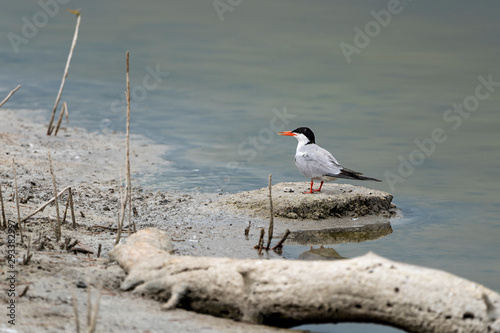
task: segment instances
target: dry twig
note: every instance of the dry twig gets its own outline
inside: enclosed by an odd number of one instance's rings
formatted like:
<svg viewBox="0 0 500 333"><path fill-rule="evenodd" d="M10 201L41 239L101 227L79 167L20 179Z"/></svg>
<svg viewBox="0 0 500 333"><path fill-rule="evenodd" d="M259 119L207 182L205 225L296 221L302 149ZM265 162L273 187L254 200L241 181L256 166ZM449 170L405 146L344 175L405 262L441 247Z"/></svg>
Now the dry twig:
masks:
<svg viewBox="0 0 500 333"><path fill-rule="evenodd" d="M57 220L56 222L55 231L56 241L59 241L61 238L61 222L59 214L59 210L58 199L56 182L54 173L52 165L52 161L50 151L48 151L49 166L52 179L54 194L55 201L56 215Z"/></svg>
<svg viewBox="0 0 500 333"><path fill-rule="evenodd" d="M261 255L264 242L264 236L265 232L264 228L261 228L259 240L257 247L258 249L258 254Z"/></svg>
<svg viewBox="0 0 500 333"><path fill-rule="evenodd" d="M64 113L68 114L67 111L67 106L66 102L64 102L58 120L57 124L55 129L54 136L57 136L57 134L59 130L63 117Z"/></svg>
<svg viewBox="0 0 500 333"><path fill-rule="evenodd" d="M66 222L67 211L69 207L69 201L70 203L69 197L68 195L68 199L67 199L65 207L64 212L62 219L62 224L65 224Z"/></svg>
<svg viewBox="0 0 500 333"><path fill-rule="evenodd" d="M270 207L269 205L270 213L269 227L268 234L268 243L267 241L266 251L268 251L269 250L273 235L274 221L273 215L274 215L273 211L272 192L272 176L270 173L269 178L269 197Z"/></svg>
<svg viewBox="0 0 500 333"><path fill-rule="evenodd" d="M52 124L53 124L54 119L57 109L62 93L66 79L68 75L69 68L73 52L76 45L81 18L79 11L75 11L67 10L78 16L77 17L76 26L71 47L68 56L63 76L61 84L55 103L52 113L48 128L47 135L51 135L54 128Z"/></svg>
<svg viewBox="0 0 500 333"><path fill-rule="evenodd" d="M283 244L289 235L291 230L287 229L286 230L280 241L271 249L275 251L282 249L283 245Z"/></svg>
<svg viewBox="0 0 500 333"><path fill-rule="evenodd" d="M248 225L245 229L244 234L246 239L248 240L248 238L251 226L251 222L249 219L249 223Z"/></svg>
<svg viewBox="0 0 500 333"><path fill-rule="evenodd" d="M13 157L12 162L13 172L14 176L15 190L16 204L18 220L18 225L20 233L21 243L23 243L23 236L21 220L20 215L19 197L18 193L17 174L16 175L15 161Z"/></svg>
<svg viewBox="0 0 500 333"><path fill-rule="evenodd" d="M127 91L126 89L127 105L127 114L126 137L126 184L124 200L122 201L121 212L119 219L117 236L115 241L115 245L119 243L123 226L127 204L129 204L129 231L131 228L131 185L130 162L130 91L129 68L129 51L127 51L126 56L126 83ZM133 226L135 232L135 223Z"/></svg>
<svg viewBox="0 0 500 333"><path fill-rule="evenodd" d="M0 109L10 98L21 86L22 85L18 85L17 87L12 90L2 102L0 102Z"/></svg>
<svg viewBox="0 0 500 333"><path fill-rule="evenodd" d="M62 245L62 249L63 247L68 252L73 250L73 246L74 247L80 242L76 239L72 242L71 243L72 238L70 237L66 238L65 239L64 245Z"/></svg>
<svg viewBox="0 0 500 333"><path fill-rule="evenodd" d="M7 220L6 218L4 205L2 192L1 185L0 183L0 195L1 211L2 219L0 224L3 228L7 228Z"/></svg>
<svg viewBox="0 0 500 333"><path fill-rule="evenodd" d="M69 252L73 252L75 254L79 253L88 254L94 254L94 252L85 248L81 247L76 247L79 243L78 239L71 241L72 239L70 236L69 238L65 238L65 240L64 244L61 244L61 249L64 249Z"/></svg>
<svg viewBox="0 0 500 333"><path fill-rule="evenodd" d="M21 220L23 222L30 218L39 212L44 210L46 206L50 204L55 201L56 197L53 197L53 198L49 200L40 206L32 213L25 217ZM57 194L57 197L59 197L67 190L71 188L71 186L67 186Z"/></svg>
<svg viewBox="0 0 500 333"><path fill-rule="evenodd" d="M126 56L126 81L127 95L126 93L127 101L127 117L126 140L126 167L127 191L128 209L129 207L128 216L128 230L129 237L131 228L133 229L133 232L136 232L135 222L132 222L131 218L132 214L132 207L131 194L132 190L131 183L130 157L130 90L129 67L129 51L127 51ZM133 223L133 225L130 224Z"/></svg>
<svg viewBox="0 0 500 333"><path fill-rule="evenodd" d="M88 288L88 297L87 310L88 308L87 317L87 332L90 333L94 333L96 330L97 319L99 310L100 302L102 295L102 286L100 286L98 292L98 297L93 310L94 310L92 313L91 297L90 292L90 288Z"/></svg>
<svg viewBox="0 0 500 333"><path fill-rule="evenodd" d="M43 239L39 241L39 244L37 248L37 251L41 251L45 249L45 245L47 245L47 243L51 240L45 236L44 237Z"/></svg>
<svg viewBox="0 0 500 333"><path fill-rule="evenodd" d="M19 295L18 297L21 298L19 297L24 297L27 293L29 289L30 285L27 285Z"/></svg>
<svg viewBox="0 0 500 333"><path fill-rule="evenodd" d="M91 321L92 314L91 311L91 307L92 309L91 302L91 293L90 288L89 281L87 281L87 285L89 286L87 289L87 326Z"/></svg>
<svg viewBox="0 0 500 333"><path fill-rule="evenodd" d="M33 254L31 252L30 254L31 246L31 237L29 236L28 235L27 253L26 255L23 255L22 265L28 265L31 259Z"/></svg>
<svg viewBox="0 0 500 333"><path fill-rule="evenodd" d="M115 241L115 245L118 244L121 238L121 234L123 227L123 221L122 217L125 211L126 200L123 187L122 173L122 169L120 166L120 185L119 189L120 205L120 212L119 210L118 215L117 227L116 229L117 233ZM111 228L113 227L109 227L107 228Z"/></svg>
<svg viewBox="0 0 500 333"><path fill-rule="evenodd" d="M70 202L70 208L72 216L72 220L73 228L76 229L76 218L74 210L74 204L72 192L71 186L69 189L68 201Z"/></svg>
<svg viewBox="0 0 500 333"><path fill-rule="evenodd" d="M71 249L71 253L72 251L75 255L79 253L86 254L93 254L95 253L91 250L86 249L81 247L75 247Z"/></svg>

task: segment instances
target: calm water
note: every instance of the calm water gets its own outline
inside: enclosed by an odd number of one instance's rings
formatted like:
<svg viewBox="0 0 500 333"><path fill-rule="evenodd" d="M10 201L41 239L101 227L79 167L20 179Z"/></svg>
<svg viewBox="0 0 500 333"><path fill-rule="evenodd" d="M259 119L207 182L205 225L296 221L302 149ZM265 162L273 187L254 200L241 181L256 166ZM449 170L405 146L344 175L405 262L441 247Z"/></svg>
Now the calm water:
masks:
<svg viewBox="0 0 500 333"><path fill-rule="evenodd" d="M81 9L83 21L62 100L68 103L71 124L102 132L124 130L125 51L131 51L132 130L171 146L160 154L172 162L172 169L162 171L152 180L161 189L234 192L264 187L271 172L275 182L304 180L292 162L297 141L274 133L306 125L315 131L318 143L333 152L341 164L385 181L369 185L395 194L394 202L403 210L406 218L394 222L394 233L380 240L334 247L343 256L350 257L373 251L391 259L443 269L500 291L499 155L500 55L500 3L489 0L478 4L465 1L403 1L398 8L387 8L388 1L338 3L323 1L243 1L224 12L216 10L212 1L72 1L58 7L43 8L35 1L4 1L0 13L0 99L18 84L24 85L4 107L51 110L57 93L74 30L75 16L62 9ZM363 332L367 325L336 326L325 328L333 332L346 330ZM380 333L395 330L379 326ZM289 248L291 257L300 249Z"/></svg>

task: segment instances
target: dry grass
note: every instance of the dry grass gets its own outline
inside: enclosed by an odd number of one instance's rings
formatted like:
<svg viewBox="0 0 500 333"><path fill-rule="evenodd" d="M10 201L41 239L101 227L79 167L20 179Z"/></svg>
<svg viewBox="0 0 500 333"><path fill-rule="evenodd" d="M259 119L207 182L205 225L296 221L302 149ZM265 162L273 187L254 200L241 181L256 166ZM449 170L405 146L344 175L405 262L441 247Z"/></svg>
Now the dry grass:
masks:
<svg viewBox="0 0 500 333"><path fill-rule="evenodd" d="M19 85L11 91L1 103L0 101L0 109L10 98L21 86L22 85Z"/></svg>
<svg viewBox="0 0 500 333"><path fill-rule="evenodd" d="M126 137L126 182L125 193L122 199L121 212L119 216L117 236L116 237L115 244L118 244L120 240L124 222L127 205L128 202L129 210L128 209L129 220L129 235L131 228L131 182L130 159L130 91L129 68L129 51L127 51L126 56L126 82L127 114ZM136 231L134 223L133 228L134 233Z"/></svg>
<svg viewBox="0 0 500 333"><path fill-rule="evenodd" d="M54 128L53 123L58 106L62 94L66 79L69 73L69 68L74 49L76 45L81 18L81 14L77 11L73 11L67 10L69 11L77 16L76 26L71 47L68 56L63 76L57 97L56 98L54 106L52 112L51 118L48 126L47 135L51 135Z"/></svg>
<svg viewBox="0 0 500 333"><path fill-rule="evenodd" d="M274 223L274 217L272 197L272 176L270 173L269 178L269 182L268 186L269 190L269 209L270 211L268 235L268 240L266 248L266 252L267 251L269 250L273 235Z"/></svg>

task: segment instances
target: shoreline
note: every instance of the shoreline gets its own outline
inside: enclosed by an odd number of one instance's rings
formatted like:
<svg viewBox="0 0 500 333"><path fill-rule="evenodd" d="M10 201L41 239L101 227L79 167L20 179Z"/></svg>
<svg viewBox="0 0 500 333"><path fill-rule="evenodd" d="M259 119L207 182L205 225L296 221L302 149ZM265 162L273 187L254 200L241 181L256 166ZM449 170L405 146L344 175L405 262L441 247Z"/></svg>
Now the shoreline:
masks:
<svg viewBox="0 0 500 333"><path fill-rule="evenodd" d="M84 318L87 288L91 288L94 296L101 282L104 289L98 319L98 331L133 332L143 330L159 331L169 327L188 332L195 332L207 325L215 332L242 330L250 332L290 332L270 327L250 325L179 310L161 312L159 303L121 291L120 284L125 275L121 268L107 259L107 255L114 245L116 224L120 208L120 166L125 164L125 134L97 134L73 127L61 129L57 137L45 135L46 127L39 111L1 109L0 140L3 148L0 157L0 179L8 220L17 221L11 159L15 158L22 217L26 216L40 205L54 196L47 155L50 149L58 190L72 185L77 228L72 228L69 213L63 226L61 242L57 243L47 217L55 220L55 208L50 205L27 221L25 235L31 236L31 262L22 266L22 256L28 253L26 243L17 245L17 295L29 286L22 297L17 297L18 314L16 328L20 327L27 331L48 332L75 330L72 295L75 290L80 318ZM147 175L162 167L168 168L169 163L158 156L169 146L157 145L142 136L132 135L131 148L133 218L138 230L148 227L158 227L172 237L177 255L271 259L282 257L272 251L260 257L253 247L257 242L260 229L268 227L268 217L255 216L246 211L231 209L220 200L230 196L213 193L158 191L148 186L142 186L137 176ZM308 221L288 221L279 217L275 223L275 239L287 228L293 227L307 229ZM63 250L60 244L70 237L72 241L78 240L78 247L89 252L85 254ZM64 209L67 198L65 193L60 199L60 212ZM250 219L252 225L248 238L243 235ZM7 242L7 230L2 230L2 243ZM101 258L95 257L100 243L102 247ZM4 303L10 301L4 293L1 298ZM122 235L122 242L127 239L127 230ZM7 328L3 321L0 328ZM358 224L366 220L360 217ZM117 305L121 312L115 313Z"/></svg>

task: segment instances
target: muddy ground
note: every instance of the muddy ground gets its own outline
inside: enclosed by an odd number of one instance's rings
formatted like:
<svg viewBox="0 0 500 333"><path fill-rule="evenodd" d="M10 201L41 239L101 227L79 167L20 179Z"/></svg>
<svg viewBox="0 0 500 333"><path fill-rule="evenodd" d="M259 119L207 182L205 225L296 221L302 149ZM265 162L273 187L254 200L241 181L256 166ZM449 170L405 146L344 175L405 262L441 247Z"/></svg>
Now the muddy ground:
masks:
<svg viewBox="0 0 500 333"><path fill-rule="evenodd" d="M97 327L98 332L264 332L290 331L245 324L180 310L162 312L158 303L120 290L120 284L124 277L123 270L107 259L107 254L114 245L120 202L120 172L124 175L125 143L123 134L98 134L71 127L62 129L56 137L47 135L44 115L36 111L0 109L0 183L2 187L6 215L11 228L0 230L1 272L3 291L0 297L3 309L0 332L75 332L76 322L72 302L74 293L81 325L85 329L87 322L87 291L92 290L92 303L97 299L98 288L102 288ZM259 258L253 247L257 242L260 228L268 226L268 218L261 214L253 214L247 210L233 209L231 197L217 193L200 193L160 192L141 185L141 179L161 168L168 168L168 163L159 157L169 147L156 145L139 136L132 136L131 145L133 218L136 228L157 227L171 235L177 253L182 255L225 256L240 258ZM51 204L25 222L24 239L21 245L17 222L12 163L14 158L16 167L21 217L25 217L54 196L47 153L51 153L58 191L68 186L72 187L76 224L74 229L69 209L62 230L62 239L56 242L54 227L56 216L55 205ZM382 231L369 237L376 238L391 232L385 212L380 218L349 217L319 221L297 220L277 218L275 222L275 234L278 238L287 228L291 230L332 227L368 228ZM16 259L12 267L6 257L9 231L16 231ZM9 325L6 306L15 300L15 325ZM60 197L59 206L62 218L68 198L66 193ZM270 251L260 258L280 258L279 254ZM69 250L65 248L65 240L79 242ZM16 297L8 296L12 276ZM31 261L22 260L28 250L28 238L30 243ZM250 221L252 225L248 237L243 234ZM100 259L96 256L101 245ZM121 240L126 241L126 231Z"/></svg>

